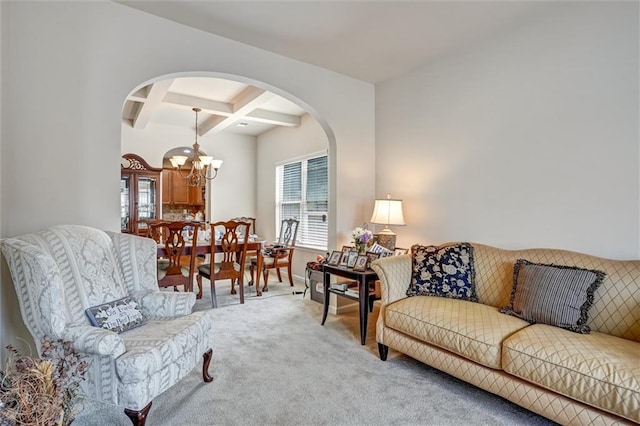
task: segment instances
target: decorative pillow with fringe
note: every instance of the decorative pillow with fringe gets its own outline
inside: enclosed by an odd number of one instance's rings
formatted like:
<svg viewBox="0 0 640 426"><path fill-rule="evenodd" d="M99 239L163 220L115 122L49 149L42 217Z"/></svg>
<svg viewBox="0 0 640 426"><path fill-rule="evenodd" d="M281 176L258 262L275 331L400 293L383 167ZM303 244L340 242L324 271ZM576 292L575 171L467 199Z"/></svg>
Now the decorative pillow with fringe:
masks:
<svg viewBox="0 0 640 426"><path fill-rule="evenodd" d="M427 246L415 245L411 247L412 261L412 280L406 294L410 296L424 295L454 298L477 302L475 287L475 275L473 261L473 247L468 243L460 243L455 245L437 246Z"/></svg>
<svg viewBox="0 0 640 426"><path fill-rule="evenodd" d="M603 271L560 265L533 263L523 259L518 259L514 266L514 273L513 286L509 306L501 308L500 312L518 317L531 323L541 323L558 327L582 334L589 334L588 313L594 301L594 293L607 276Z"/></svg>

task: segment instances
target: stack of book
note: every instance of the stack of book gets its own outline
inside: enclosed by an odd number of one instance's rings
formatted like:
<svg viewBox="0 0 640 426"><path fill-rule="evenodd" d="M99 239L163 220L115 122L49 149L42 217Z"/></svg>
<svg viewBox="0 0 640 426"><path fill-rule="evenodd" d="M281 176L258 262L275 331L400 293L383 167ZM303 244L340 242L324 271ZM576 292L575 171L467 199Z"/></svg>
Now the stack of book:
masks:
<svg viewBox="0 0 640 426"><path fill-rule="evenodd" d="M355 297L359 297L359 288L356 283L356 286L352 287L348 287L346 291L345 292L346 295L349 295Z"/></svg>

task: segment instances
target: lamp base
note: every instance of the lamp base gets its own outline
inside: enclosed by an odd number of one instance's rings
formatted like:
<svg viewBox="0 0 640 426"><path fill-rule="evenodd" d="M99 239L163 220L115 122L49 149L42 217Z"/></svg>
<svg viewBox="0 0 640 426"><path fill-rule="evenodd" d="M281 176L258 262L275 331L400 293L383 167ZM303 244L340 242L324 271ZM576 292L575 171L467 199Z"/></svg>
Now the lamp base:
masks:
<svg viewBox="0 0 640 426"><path fill-rule="evenodd" d="M377 243L382 246L392 251L395 250L396 238L396 233L380 232L377 236Z"/></svg>

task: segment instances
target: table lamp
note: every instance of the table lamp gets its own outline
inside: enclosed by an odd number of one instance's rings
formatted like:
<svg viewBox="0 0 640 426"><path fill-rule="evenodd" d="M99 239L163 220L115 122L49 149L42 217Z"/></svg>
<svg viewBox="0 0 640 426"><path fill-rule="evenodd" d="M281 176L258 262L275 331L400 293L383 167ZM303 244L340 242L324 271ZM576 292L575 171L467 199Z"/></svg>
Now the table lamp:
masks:
<svg viewBox="0 0 640 426"><path fill-rule="evenodd" d="M402 207L402 200L397 200L391 199L391 195L387 194L387 199L376 199L372 216L370 220L371 223L385 225L383 230L378 233L378 238L377 243L390 250L395 250L396 234L388 228L388 225L395 225L404 226L405 224Z"/></svg>

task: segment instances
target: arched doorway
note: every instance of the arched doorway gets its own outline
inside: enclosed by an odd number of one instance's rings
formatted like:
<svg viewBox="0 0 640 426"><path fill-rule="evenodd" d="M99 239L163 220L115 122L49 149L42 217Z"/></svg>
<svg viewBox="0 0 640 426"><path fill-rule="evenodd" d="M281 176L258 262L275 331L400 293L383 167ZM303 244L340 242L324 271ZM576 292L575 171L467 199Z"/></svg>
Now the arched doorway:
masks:
<svg viewBox="0 0 640 426"><path fill-rule="evenodd" d="M138 152L152 164L162 168L165 152L187 145L195 138L191 109L195 106L203 110L198 137L203 150L225 162L217 179L208 185L205 193L207 220L238 216L258 217L257 232L271 241L276 237L274 170L275 163L299 157L310 152L324 151L328 158L328 206L324 217L326 221L328 244L334 244L335 208L331 201L334 196L335 160L332 154L335 150L335 134L313 108L294 96L264 83L237 76L212 73L183 73L157 78L143 83L130 93L123 107L122 151ZM318 253L325 254L327 246L298 258L300 271L307 259L312 261ZM216 90L227 97L218 99L207 98ZM156 107L156 119L147 104ZM257 128L259 133L250 134L251 128ZM302 114L295 114L296 108Z"/></svg>

